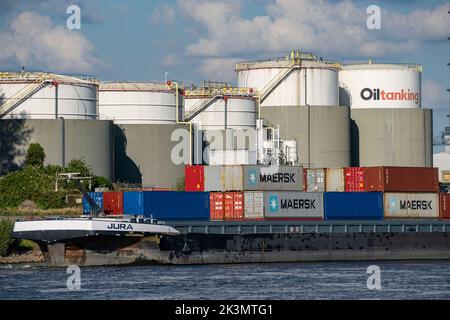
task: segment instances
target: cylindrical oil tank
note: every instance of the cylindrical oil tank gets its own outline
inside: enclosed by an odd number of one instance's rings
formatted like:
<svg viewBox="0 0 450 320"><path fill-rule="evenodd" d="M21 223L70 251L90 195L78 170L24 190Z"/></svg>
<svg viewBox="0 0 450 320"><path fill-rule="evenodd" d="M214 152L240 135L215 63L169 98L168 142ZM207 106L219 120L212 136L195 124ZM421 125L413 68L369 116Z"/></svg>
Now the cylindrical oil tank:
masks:
<svg viewBox="0 0 450 320"><path fill-rule="evenodd" d="M0 73L0 105L11 99L10 101L17 101L25 93L33 91L32 89L45 79L49 84L41 88L4 117L4 119L56 119L62 117L65 119L88 119L92 120L97 118L97 104L98 84L95 78L88 76L69 76L46 73L25 72L21 73Z"/></svg>
<svg viewBox="0 0 450 320"><path fill-rule="evenodd" d="M117 124L172 124L176 123L177 116L176 107L178 102L179 111L182 107L182 102L181 95L178 93L178 101L174 89L165 83L141 82L101 82L99 90L99 114L101 119L107 119L112 120Z"/></svg>
<svg viewBox="0 0 450 320"><path fill-rule="evenodd" d="M352 126L351 124L352 134L352 166L399 166L430 167L433 165L432 160L432 109L392 108L384 108L358 109L351 109Z"/></svg>
<svg viewBox="0 0 450 320"><path fill-rule="evenodd" d="M216 100L191 120L191 122L197 124L199 129L206 130L242 129L255 128L256 124L257 102L254 96L225 95L220 98L214 99ZM209 101L214 96L198 96L192 95L187 92L185 99L185 112L195 109Z"/></svg>
<svg viewBox="0 0 450 320"><path fill-rule="evenodd" d="M351 106L352 109L361 108L421 108L421 74L422 68L420 65L402 64L376 64L370 62L366 64L353 64L343 65L342 69L339 73L340 91L340 105Z"/></svg>
<svg viewBox="0 0 450 320"><path fill-rule="evenodd" d="M44 149L46 155L44 163L65 166L73 159L84 159L91 168L93 174L114 180L113 155L113 126L111 121L100 121L65 119L2 119L0 123L0 149L1 153L0 162L0 175L19 168L23 165L28 146L32 143L39 143Z"/></svg>
<svg viewBox="0 0 450 320"><path fill-rule="evenodd" d="M337 106L339 101L339 91L338 72L341 65L334 61L327 61L317 57L317 55L297 52L283 58L265 60L261 61L241 62L236 64L237 79L239 87L248 88L256 88L261 94L261 96L268 95L261 103L261 107L272 106L290 106L295 105L328 106Z"/></svg>
<svg viewBox="0 0 450 320"><path fill-rule="evenodd" d="M296 139L298 151L298 162L303 166L313 168L336 167L344 167L350 165L350 110L348 107L332 106L275 106L261 108L261 117L271 122L273 126L280 125L280 136L284 139Z"/></svg>

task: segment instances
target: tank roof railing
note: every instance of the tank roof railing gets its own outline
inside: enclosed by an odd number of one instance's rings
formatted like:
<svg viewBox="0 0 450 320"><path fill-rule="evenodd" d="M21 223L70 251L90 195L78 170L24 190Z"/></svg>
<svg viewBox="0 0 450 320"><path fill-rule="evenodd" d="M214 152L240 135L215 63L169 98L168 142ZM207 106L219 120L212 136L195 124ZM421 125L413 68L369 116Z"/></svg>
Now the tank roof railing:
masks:
<svg viewBox="0 0 450 320"><path fill-rule="evenodd" d="M324 59L313 53L307 52L302 52L298 50L292 50L290 53L282 57L278 57L274 58L248 61L237 62L235 66L235 70L239 70L251 68L256 64L262 64L267 63L269 67L269 65L274 62L286 62L286 66L291 66L292 64L296 64L300 65L302 61L315 62L323 63L331 66L336 68L340 68L341 63L335 60Z"/></svg>
<svg viewBox="0 0 450 320"><path fill-rule="evenodd" d="M237 87L199 87L201 88L185 89L185 97L199 97L197 96L206 97L210 97L218 95L229 96L233 95L236 96L241 96L256 97L258 94L257 90L253 88Z"/></svg>
<svg viewBox="0 0 450 320"><path fill-rule="evenodd" d="M23 71L25 72L17 71L2 71L0 74L0 81L8 81L29 80L42 79L40 78L53 79L70 78L73 80L79 80L91 83L97 84L98 82L97 77L90 75L80 75L62 74L58 74L50 72L36 71Z"/></svg>
<svg viewBox="0 0 450 320"><path fill-rule="evenodd" d="M342 64L343 69L344 68L348 66L353 68L356 69L364 69L368 67L368 66L377 67L390 67L395 70L395 67L401 67L413 70L413 71L422 72L423 70L423 66L419 64L403 63L374 63L370 59L368 63L352 63Z"/></svg>

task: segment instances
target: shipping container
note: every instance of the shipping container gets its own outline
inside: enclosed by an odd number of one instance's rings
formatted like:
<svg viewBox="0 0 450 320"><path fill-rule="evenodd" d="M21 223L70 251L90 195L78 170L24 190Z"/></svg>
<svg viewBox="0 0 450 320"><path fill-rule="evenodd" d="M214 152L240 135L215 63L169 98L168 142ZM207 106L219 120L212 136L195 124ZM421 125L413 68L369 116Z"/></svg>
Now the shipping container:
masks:
<svg viewBox="0 0 450 320"><path fill-rule="evenodd" d="M346 167L348 168L344 168L345 184L345 192L363 192L364 190L364 176L365 168L361 167Z"/></svg>
<svg viewBox="0 0 450 320"><path fill-rule="evenodd" d="M343 168L326 168L325 171L325 188L327 192L343 192L345 191L345 187L344 170Z"/></svg>
<svg viewBox="0 0 450 320"><path fill-rule="evenodd" d="M243 175L244 181L244 191L303 191L303 169L299 166L257 166L249 165L247 166L243 166L244 171Z"/></svg>
<svg viewBox="0 0 450 320"><path fill-rule="evenodd" d="M220 166L220 178L223 184L223 191L243 191L243 170L244 166L238 165L228 165L224 166Z"/></svg>
<svg viewBox="0 0 450 320"><path fill-rule="evenodd" d="M221 166L204 166L204 191L218 192L220 191L221 192L225 191L223 180L221 174Z"/></svg>
<svg viewBox="0 0 450 320"><path fill-rule="evenodd" d="M103 203L104 213L110 215L123 215L123 193L121 192L104 192L103 195Z"/></svg>
<svg viewBox="0 0 450 320"><path fill-rule="evenodd" d="M221 192L210 192L210 219L213 220L224 220L224 194Z"/></svg>
<svg viewBox="0 0 450 320"><path fill-rule="evenodd" d="M103 208L103 193L101 192L88 192L88 194L100 208ZM86 197L83 196L82 204L83 208L83 213L86 214L90 214L94 212L94 210L90 204L89 203Z"/></svg>
<svg viewBox="0 0 450 320"><path fill-rule="evenodd" d="M123 192L123 202L124 214L127 215L144 215L144 202L143 193L145 192L139 191L125 191L127 192Z"/></svg>
<svg viewBox="0 0 450 320"><path fill-rule="evenodd" d="M264 193L257 191L245 191L244 194L244 218L250 220L259 220L264 218Z"/></svg>
<svg viewBox="0 0 450 320"><path fill-rule="evenodd" d="M204 183L204 166L200 165L186 165L185 168L185 191L204 191L205 188Z"/></svg>
<svg viewBox="0 0 450 320"><path fill-rule="evenodd" d="M325 220L382 220L384 216L383 211L383 193L379 192L326 192L324 195L324 208Z"/></svg>
<svg viewBox="0 0 450 320"><path fill-rule="evenodd" d="M268 219L310 219L319 220L323 219L323 193L315 192L289 192L278 191L274 192L264 192L264 217Z"/></svg>
<svg viewBox="0 0 450 320"><path fill-rule="evenodd" d="M302 190L309 192L324 192L325 190L325 170L323 169L304 169L304 189Z"/></svg>
<svg viewBox="0 0 450 320"><path fill-rule="evenodd" d="M148 192L143 192L144 216L162 220L210 220L210 196L209 192L181 192L159 191L152 191Z"/></svg>
<svg viewBox="0 0 450 320"><path fill-rule="evenodd" d="M401 192L439 192L438 172L437 168L405 167L366 167L364 175L364 185L366 191Z"/></svg>
<svg viewBox="0 0 450 320"><path fill-rule="evenodd" d="M224 220L242 220L244 217L244 197L242 192L224 192Z"/></svg>
<svg viewBox="0 0 450 320"><path fill-rule="evenodd" d="M440 196L440 219L450 219L450 194L448 193L441 193Z"/></svg>
<svg viewBox="0 0 450 320"><path fill-rule="evenodd" d="M384 215L386 219L404 218L425 219L439 219L439 193L384 193Z"/></svg>

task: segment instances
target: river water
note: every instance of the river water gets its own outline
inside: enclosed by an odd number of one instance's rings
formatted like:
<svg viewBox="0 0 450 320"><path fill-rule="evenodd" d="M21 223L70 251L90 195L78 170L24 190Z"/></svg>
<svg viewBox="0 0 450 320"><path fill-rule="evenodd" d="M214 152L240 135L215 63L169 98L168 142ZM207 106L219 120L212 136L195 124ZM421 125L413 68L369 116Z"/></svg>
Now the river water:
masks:
<svg viewBox="0 0 450 320"><path fill-rule="evenodd" d="M174 266L92 267L80 268L80 290L68 290L67 281L71 274L67 274L65 269L48 268L41 265L32 265L0 266L0 299L185 299L450 299L450 261L422 261L378 262L337 262L218 265ZM372 265L377 265L380 269L380 281L381 289L368 290L367 283L370 276L366 269Z"/></svg>

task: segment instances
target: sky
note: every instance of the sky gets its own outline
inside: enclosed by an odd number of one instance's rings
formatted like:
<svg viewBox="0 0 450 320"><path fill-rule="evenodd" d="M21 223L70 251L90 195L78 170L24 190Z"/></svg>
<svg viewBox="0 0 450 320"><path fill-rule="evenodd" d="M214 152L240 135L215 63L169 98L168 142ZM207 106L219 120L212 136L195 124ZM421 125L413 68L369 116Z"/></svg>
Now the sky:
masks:
<svg viewBox="0 0 450 320"><path fill-rule="evenodd" d="M163 81L167 79L182 81L187 85L199 84L204 80L235 82L234 62L283 56L293 49L316 53L324 58L337 60L345 63L366 61L398 63L415 63L423 65L422 82L423 107L434 109L434 134L448 125L449 95L446 90L450 85L450 40L450 1L434 0L386 0L376 1L354 0L154 0L0 0L0 70L20 70L22 66L29 70L39 70L63 73L96 75L100 80ZM381 10L381 29L367 29L367 7L376 4ZM70 16L66 11L71 3L80 6L81 29L69 29L65 23Z"/></svg>

